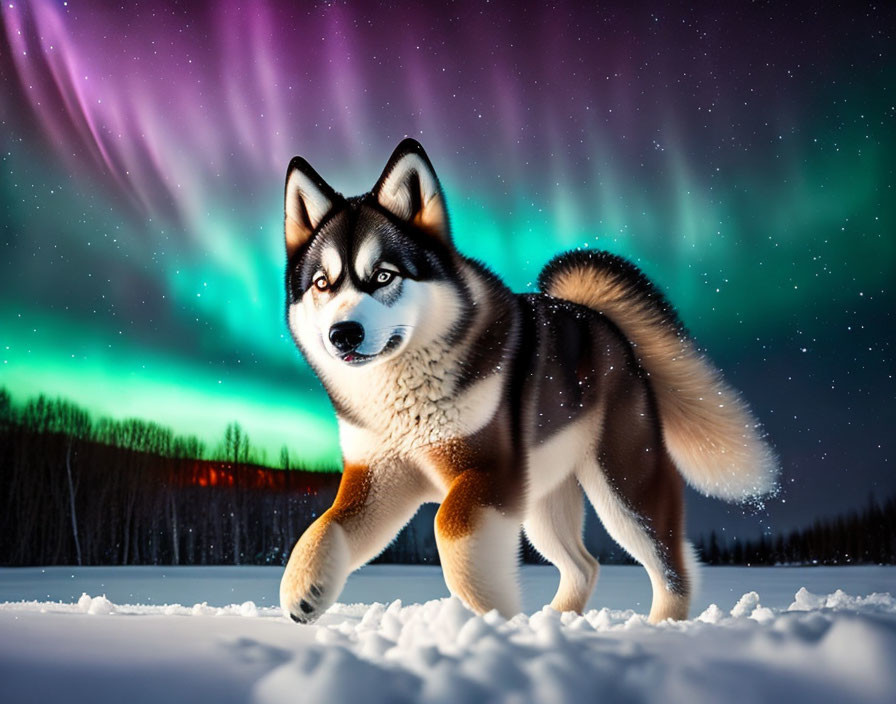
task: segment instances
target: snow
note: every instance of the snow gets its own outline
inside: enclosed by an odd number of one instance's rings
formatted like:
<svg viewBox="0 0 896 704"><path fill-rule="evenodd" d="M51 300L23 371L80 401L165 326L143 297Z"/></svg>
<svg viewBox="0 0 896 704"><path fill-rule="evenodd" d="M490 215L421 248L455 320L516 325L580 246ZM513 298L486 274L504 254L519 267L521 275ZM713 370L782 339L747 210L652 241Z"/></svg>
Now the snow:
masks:
<svg viewBox="0 0 896 704"><path fill-rule="evenodd" d="M369 566L352 576L341 599L313 626L298 626L284 618L276 604L280 568L48 568L0 569L0 651L0 676L4 702L161 702L196 701L277 703L284 702L552 702L737 702L816 701L889 702L896 700L896 608L896 567L810 568L704 568L702 596L695 603L690 621L647 625L649 584L641 568L606 566L586 614L560 614L544 607L556 585L556 571L549 567L524 567L525 612L505 622L496 612L477 617L447 594L438 567Z"/></svg>

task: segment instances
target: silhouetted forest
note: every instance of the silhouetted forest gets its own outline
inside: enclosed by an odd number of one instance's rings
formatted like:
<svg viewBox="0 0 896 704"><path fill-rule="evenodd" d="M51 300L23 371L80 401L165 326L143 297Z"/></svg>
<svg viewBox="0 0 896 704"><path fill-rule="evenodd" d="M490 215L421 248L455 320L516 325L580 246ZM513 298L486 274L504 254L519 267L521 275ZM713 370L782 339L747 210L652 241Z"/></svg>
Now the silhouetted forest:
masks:
<svg viewBox="0 0 896 704"><path fill-rule="evenodd" d="M703 562L712 565L821 565L896 564L896 495L879 505L871 496L865 509L828 519L818 519L809 527L772 538L765 536L747 541L722 539L714 530L707 538L701 537L695 546Z"/></svg>
<svg viewBox="0 0 896 704"><path fill-rule="evenodd" d="M337 471L308 471L298 467L284 446L279 468L263 467L247 435L236 422L227 426L221 443L210 452L196 437L175 435L170 429L139 419L92 419L87 411L66 400L37 396L17 408L6 390L0 392L0 565L70 564L285 564L292 546L308 525L332 504L341 477ZM436 555L432 523L434 512L424 508L378 559L383 562L426 563Z"/></svg>
<svg viewBox="0 0 896 704"><path fill-rule="evenodd" d="M167 429L138 419L119 421L104 418L94 423L84 410L66 401L35 397L18 410L12 406L7 392L0 391L0 480L4 498L0 514L0 562L7 565L46 564L200 564L281 563L298 533L331 503L340 475L315 472L274 470L249 463L251 446L238 425L228 426L222 448L225 459L203 460L203 445L194 438L177 436Z"/></svg>
<svg viewBox="0 0 896 704"><path fill-rule="evenodd" d="M138 419L92 419L86 411L69 401L38 396L17 407L4 389L0 393L0 565L72 564L284 564L293 545L305 528L333 502L340 476L338 472L308 471L297 466L284 447L278 468L264 467L245 432L235 423L228 425L220 444L210 451L195 437L175 435L170 429ZM746 542L721 540L716 532L696 543L703 560L710 564L830 564L891 563L896 561L896 496L880 506L871 501L864 511L825 521L789 535ZM439 564L432 524L437 506L425 505L376 562ZM603 563L632 562L623 551L612 549L597 555ZM541 562L540 557L523 538L520 548L524 562Z"/></svg>

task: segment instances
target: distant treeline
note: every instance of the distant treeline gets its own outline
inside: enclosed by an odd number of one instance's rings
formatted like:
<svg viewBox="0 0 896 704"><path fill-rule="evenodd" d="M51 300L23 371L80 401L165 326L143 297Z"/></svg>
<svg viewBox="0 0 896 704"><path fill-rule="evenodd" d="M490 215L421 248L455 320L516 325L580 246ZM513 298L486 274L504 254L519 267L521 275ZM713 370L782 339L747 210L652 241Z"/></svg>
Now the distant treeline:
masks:
<svg viewBox="0 0 896 704"><path fill-rule="evenodd" d="M333 502L340 474L300 470L284 448L278 468L264 467L238 423L230 424L215 451L209 453L199 439L175 435L171 430L145 420L92 419L85 410L66 400L37 397L15 407L6 391L0 388L0 565L72 564L95 565L144 564L284 564L293 545L305 528ZM830 520L818 520L812 527L783 536L748 541L724 540L714 533L696 543L703 561L709 564L843 564L896 562L896 500L894 496L881 507L871 500L865 510ZM426 505L377 560L381 562L439 564L432 524L437 507ZM605 546L594 554L604 563L633 563L623 550ZM525 562L542 562L540 557L523 538L520 551Z"/></svg>
<svg viewBox="0 0 896 704"><path fill-rule="evenodd" d="M171 458L203 459L270 466L265 451L251 445L250 439L237 422L227 424L221 441L212 447L193 435L178 435L171 429L141 418L115 419L104 416L94 420L88 411L68 400L40 395L30 399L20 407L13 405L9 391L0 387L0 422L18 425L37 433L57 433L83 440L90 440L103 444ZM285 470L300 467L285 444L280 451L277 466ZM333 468L314 468L315 471L337 471Z"/></svg>
<svg viewBox="0 0 896 704"><path fill-rule="evenodd" d="M695 546L704 563L712 565L815 565L896 564L896 495L879 505L872 497L864 510L851 512L829 519L818 519L809 527L774 537L763 536L754 540L725 540L713 531L707 539L702 536Z"/></svg>
<svg viewBox="0 0 896 704"><path fill-rule="evenodd" d="M236 422L229 425L219 446L210 454L197 438L176 435L170 429L138 419L92 419L89 413L70 401L37 396L16 407L7 391L0 388L0 565L76 564L91 565L156 564L284 564L293 545L308 525L332 504L340 478L339 472L302 471L284 448L279 468L261 467L246 435ZM378 559L387 562L426 563L436 554L431 511L423 510Z"/></svg>
<svg viewBox="0 0 896 704"><path fill-rule="evenodd" d="M37 397L16 409L5 391L0 392L0 563L8 565L45 564L200 564L281 563L298 534L331 503L340 475L332 473L272 470L251 463L248 440L236 424L228 426L222 446L225 460L202 460L202 444L147 421L102 419L94 423L87 412L70 402Z"/></svg>

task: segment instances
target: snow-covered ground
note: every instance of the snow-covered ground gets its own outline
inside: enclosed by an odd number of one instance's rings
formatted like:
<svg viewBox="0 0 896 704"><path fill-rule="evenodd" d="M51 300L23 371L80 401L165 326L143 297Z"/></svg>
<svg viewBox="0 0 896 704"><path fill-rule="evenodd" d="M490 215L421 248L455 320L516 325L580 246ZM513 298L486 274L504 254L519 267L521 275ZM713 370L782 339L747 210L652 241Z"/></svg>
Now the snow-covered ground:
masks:
<svg viewBox="0 0 896 704"><path fill-rule="evenodd" d="M596 592L584 617L542 609L556 586L556 571L549 567L524 567L522 574L526 613L506 622L495 614L477 618L448 596L438 567L369 566L352 576L340 601L314 626L298 626L282 617L276 605L280 568L50 568L0 569L0 632L0 701L7 702L366 702L653 702L896 702L896 588L896 567L812 568L704 568L702 590L691 621L648 626L649 584L642 568L604 566Z"/></svg>

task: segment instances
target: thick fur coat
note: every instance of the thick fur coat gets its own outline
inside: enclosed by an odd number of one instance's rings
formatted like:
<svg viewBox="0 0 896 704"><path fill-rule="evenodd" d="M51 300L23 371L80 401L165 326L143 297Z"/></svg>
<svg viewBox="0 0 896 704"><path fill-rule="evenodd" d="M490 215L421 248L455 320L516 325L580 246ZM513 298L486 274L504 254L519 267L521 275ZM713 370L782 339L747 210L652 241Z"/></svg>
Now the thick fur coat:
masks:
<svg viewBox="0 0 896 704"><path fill-rule="evenodd" d="M334 505L309 527L294 548L281 582L282 609L299 623L313 621L336 600L349 573L382 551L423 502L440 502L435 528L440 557L448 589L479 613L496 609L507 618L520 610L517 570L520 527L540 553L560 569L560 584L551 605L558 610L582 611L597 581L598 565L581 540L585 496L613 538L646 568L654 590L650 621L686 618L696 575L692 552L684 537L683 482L709 495L738 501L770 491L774 485L778 465L745 403L695 347L666 299L633 264L605 252L571 252L553 259L539 277L540 294L515 295L483 265L463 256L453 245L443 193L429 159L417 141L407 139L398 146L371 192L344 199L298 156L288 168L285 196L288 323L298 346L321 379L337 413L345 468Z"/></svg>

